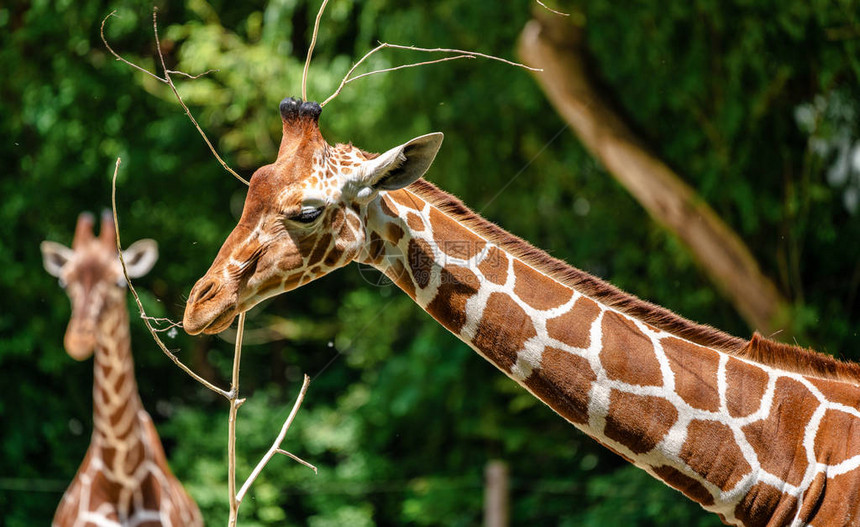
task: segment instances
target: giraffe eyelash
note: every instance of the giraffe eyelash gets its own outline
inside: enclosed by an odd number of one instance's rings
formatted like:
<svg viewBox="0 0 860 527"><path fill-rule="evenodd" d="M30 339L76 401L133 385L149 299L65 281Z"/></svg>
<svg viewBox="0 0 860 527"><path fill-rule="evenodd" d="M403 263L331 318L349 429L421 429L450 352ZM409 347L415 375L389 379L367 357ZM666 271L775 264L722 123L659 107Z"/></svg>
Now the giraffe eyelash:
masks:
<svg viewBox="0 0 860 527"><path fill-rule="evenodd" d="M315 208L304 208L297 214L288 218L292 221L304 224L310 224L322 215L323 207L317 207Z"/></svg>

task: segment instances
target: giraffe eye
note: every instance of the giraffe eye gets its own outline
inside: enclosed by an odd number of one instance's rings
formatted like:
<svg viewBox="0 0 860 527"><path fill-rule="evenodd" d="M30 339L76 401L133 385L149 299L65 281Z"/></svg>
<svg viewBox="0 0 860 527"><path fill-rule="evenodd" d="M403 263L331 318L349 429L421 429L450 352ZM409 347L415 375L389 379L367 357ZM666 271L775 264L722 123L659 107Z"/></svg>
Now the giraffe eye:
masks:
<svg viewBox="0 0 860 527"><path fill-rule="evenodd" d="M307 224L311 223L317 219L322 213L323 209L321 206L317 208L304 208L296 215L290 218L292 220L301 223Z"/></svg>

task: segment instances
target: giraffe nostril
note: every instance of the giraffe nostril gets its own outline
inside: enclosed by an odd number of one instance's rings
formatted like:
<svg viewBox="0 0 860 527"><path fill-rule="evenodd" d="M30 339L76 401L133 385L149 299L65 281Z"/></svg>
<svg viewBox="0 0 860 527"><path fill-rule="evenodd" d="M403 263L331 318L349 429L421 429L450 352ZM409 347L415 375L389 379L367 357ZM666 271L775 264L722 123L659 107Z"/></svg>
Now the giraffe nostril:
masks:
<svg viewBox="0 0 860 527"><path fill-rule="evenodd" d="M217 285L214 280L209 280L201 285L199 291L196 296L197 297L196 302L205 302L211 299L217 293L218 289Z"/></svg>

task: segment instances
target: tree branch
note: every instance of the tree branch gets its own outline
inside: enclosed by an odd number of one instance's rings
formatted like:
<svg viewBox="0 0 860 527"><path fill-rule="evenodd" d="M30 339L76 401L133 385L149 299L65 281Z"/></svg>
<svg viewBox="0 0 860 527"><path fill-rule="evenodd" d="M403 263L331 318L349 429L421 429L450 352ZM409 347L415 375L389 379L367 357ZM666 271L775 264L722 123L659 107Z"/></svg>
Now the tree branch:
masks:
<svg viewBox="0 0 860 527"><path fill-rule="evenodd" d="M302 89L302 100L307 101L307 78L313 52L317 38L322 15L329 0L323 0L316 17L311 41L308 50L305 63L303 70L301 91Z"/></svg>
<svg viewBox="0 0 860 527"><path fill-rule="evenodd" d="M237 520L239 502L236 495L236 480L235 476L236 468L235 452L236 444L236 424L238 408L241 404L239 400L239 375L242 346L242 342L246 313L241 311L238 316L236 342L235 342L230 395L230 406L228 416L228 482L229 504L229 527L235 527Z"/></svg>
<svg viewBox="0 0 860 527"><path fill-rule="evenodd" d="M281 444L303 401L310 381L309 377L305 374L303 385L290 413L275 441L244 483L237 494L236 489L236 426L239 409L247 399L239 397L239 377L246 312L239 312L235 339L230 391L226 391L205 380L184 364L163 344L157 332L182 326L165 318L150 317L146 314L139 296L130 279L122 252L116 203L116 181L121 160L117 158L111 186L112 210L116 236L116 244L124 277L140 311L140 315L156 343L171 360L190 376L207 388L227 399L230 405L228 415L228 445L227 449L228 467L228 496L229 508L228 527L236 527L239 508L245 495L264 467L275 454L281 453L317 472L317 468L306 461L282 449ZM152 322L161 323L166 321L170 325L165 328L154 328Z"/></svg>
<svg viewBox="0 0 860 527"><path fill-rule="evenodd" d="M571 126L588 151L632 194L654 219L665 226L683 241L715 284L720 288L752 328L769 336L790 323L790 305L770 279L763 274L751 252L736 233L675 173L655 154L649 150L602 94L587 67L587 56L582 29L571 24L568 20L536 13L535 18L526 25L521 35L519 53L527 63L544 68L544 72L535 75L547 96L562 116Z"/></svg>
<svg viewBox="0 0 860 527"><path fill-rule="evenodd" d="M237 500L240 504L250 487L258 477L262 470L275 454L281 453L310 468L316 473L318 472L317 468L313 465L294 455L282 449L281 444L299 409L302 403L309 385L310 379L307 375L304 375L303 384L291 411L283 425L280 432L270 448L255 467L244 483L236 496Z"/></svg>
<svg viewBox="0 0 860 527"><path fill-rule="evenodd" d="M535 0L540 6L549 11L557 15L562 16L570 16L569 13L565 13L551 8L549 7L540 0Z"/></svg>
<svg viewBox="0 0 860 527"><path fill-rule="evenodd" d="M116 181L119 167L121 163L121 159L117 158L114 172L112 180L111 193L112 211L116 236L116 244L123 273L125 279L138 307L140 315L156 343L163 352L178 366L190 376L198 382L210 390L228 399L232 398L230 393L218 387L201 377L179 360L175 353L169 350L160 339L157 333L160 330L153 327L150 321L159 319L147 316L141 301L128 274L121 247L120 232L116 203Z"/></svg>
<svg viewBox="0 0 860 527"><path fill-rule="evenodd" d="M163 78L135 64L120 56L109 44L104 34L105 23L110 17L117 16L115 10L108 14L103 20L100 27L100 36L106 48L116 59L148 75L158 81L168 85L194 126L200 134L212 153L223 168L247 186L249 182L243 178L230 168L220 156L194 117L190 110L184 102L171 78L171 74L178 74L191 79L195 79L217 70L209 70L197 75L192 75L184 72L167 69L158 35L157 20L157 8L153 8L153 30L157 51L164 74Z"/></svg>
<svg viewBox="0 0 860 527"><path fill-rule="evenodd" d="M345 85L360 78L375 74L412 67L465 58L483 58L498 61L506 64L536 72L542 70L494 56L472 51L446 48L425 48L387 43L383 42L368 52L362 57L350 68L333 94L323 101L319 106L323 107L340 94ZM457 54L457 56L416 63L411 63L394 67L376 70L352 77L353 72L366 60L374 54L386 48L402 50L407 50L431 53L442 53Z"/></svg>

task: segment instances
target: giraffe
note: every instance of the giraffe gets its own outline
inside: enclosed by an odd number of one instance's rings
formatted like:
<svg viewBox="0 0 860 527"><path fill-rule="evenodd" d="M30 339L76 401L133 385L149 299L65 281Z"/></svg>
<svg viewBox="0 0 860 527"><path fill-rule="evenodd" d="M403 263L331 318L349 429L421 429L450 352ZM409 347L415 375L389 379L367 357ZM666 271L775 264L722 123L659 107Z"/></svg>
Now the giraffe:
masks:
<svg viewBox="0 0 860 527"><path fill-rule="evenodd" d="M52 525L56 527L113 526L201 526L202 520L198 508L168 468L164 451L151 418L144 408L138 392L130 346L129 321L125 293L126 284L116 249L115 227L110 212L103 214L99 237L93 235L94 216L85 212L79 216L71 249L49 240L41 243L44 268L59 280L71 300L72 314L64 339L65 351L79 362L94 354L93 419L94 427L89 447L82 463L56 510ZM130 278L147 274L159 255L155 240L144 239L136 242L123 252Z"/></svg>
<svg viewBox="0 0 860 527"><path fill-rule="evenodd" d="M341 143L331 147L319 132L320 105L288 97L279 105L284 130L276 161L254 172L239 222L219 250L210 268L191 290L184 315L184 329L191 334L218 333L230 325L235 316L271 296L297 288L354 260L375 266L447 329L582 432L719 516L726 525L860 525L860 367L812 351L776 343L756 334L748 341L693 322L626 293L531 246L469 210L458 200L422 179L441 146L442 133L419 136L378 156Z"/></svg>

